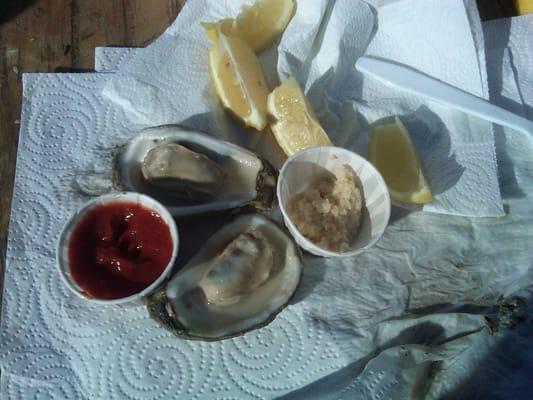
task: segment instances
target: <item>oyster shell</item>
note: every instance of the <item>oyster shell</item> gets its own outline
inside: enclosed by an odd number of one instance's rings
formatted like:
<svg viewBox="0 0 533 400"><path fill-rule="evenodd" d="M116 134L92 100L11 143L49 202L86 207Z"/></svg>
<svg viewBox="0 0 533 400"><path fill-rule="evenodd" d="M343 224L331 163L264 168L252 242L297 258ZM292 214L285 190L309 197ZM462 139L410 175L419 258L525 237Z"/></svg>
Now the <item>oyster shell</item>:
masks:
<svg viewBox="0 0 533 400"><path fill-rule="evenodd" d="M272 321L292 297L300 281L303 268L298 248L288 234L273 221L259 214L250 214L239 217L212 236L195 257L167 283L166 287L148 299L148 310L151 316L177 335L191 339L218 340L240 335L247 331L261 327Z"/></svg>
<svg viewBox="0 0 533 400"><path fill-rule="evenodd" d="M115 169L116 186L122 190L144 193L158 200L168 208L172 215L179 217L190 216L250 206L260 209L267 209L271 207L275 198L276 174L271 166L256 154L246 149L201 133L178 126L161 126L146 129L124 146L115 159ZM184 162L179 161L183 156Z"/></svg>

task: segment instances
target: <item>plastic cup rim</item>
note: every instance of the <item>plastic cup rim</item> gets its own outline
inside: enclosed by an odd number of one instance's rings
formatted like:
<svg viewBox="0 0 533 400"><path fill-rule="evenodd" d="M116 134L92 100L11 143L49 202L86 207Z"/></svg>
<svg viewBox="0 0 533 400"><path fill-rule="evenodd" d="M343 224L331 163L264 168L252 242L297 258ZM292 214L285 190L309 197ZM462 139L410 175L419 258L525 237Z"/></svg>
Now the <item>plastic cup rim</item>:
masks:
<svg viewBox="0 0 533 400"><path fill-rule="evenodd" d="M141 300L154 291L168 276L172 270L179 250L179 235L177 226L172 216L165 206L150 196L141 193L133 192L120 192L118 193L111 193L98 196L86 202L76 210L65 223L57 240L56 247L56 266L63 282L68 289L80 298L93 303L104 305L115 305L120 304L133 303ZM158 213L169 228L173 243L173 248L170 260L156 280L141 291L125 297L110 299L102 299L89 296L74 283L72 278L67 275L67 270L70 270L70 266L63 256L64 248L69 246L69 236L85 215L94 207L100 204L107 204L117 201L135 201L152 210Z"/></svg>
<svg viewBox="0 0 533 400"><path fill-rule="evenodd" d="M290 156L284 163L279 173L276 192L280 209L282 213L284 221L288 226L290 232L294 237L298 244L311 253L323 257L350 257L358 254L368 249L377 243L385 231L390 218L391 208L391 202L390 195L383 177L371 163L363 157L354 152L344 148L333 146L321 146L304 149ZM291 219L288 214L281 196L281 185L287 170L294 161L296 161L305 154L319 153L326 150L335 153L341 153L355 159L362 161L377 178L380 186L383 188L386 195L386 210L385 223L383 229L371 240L364 246L358 249L341 252L325 249L317 245L303 235L299 230Z"/></svg>

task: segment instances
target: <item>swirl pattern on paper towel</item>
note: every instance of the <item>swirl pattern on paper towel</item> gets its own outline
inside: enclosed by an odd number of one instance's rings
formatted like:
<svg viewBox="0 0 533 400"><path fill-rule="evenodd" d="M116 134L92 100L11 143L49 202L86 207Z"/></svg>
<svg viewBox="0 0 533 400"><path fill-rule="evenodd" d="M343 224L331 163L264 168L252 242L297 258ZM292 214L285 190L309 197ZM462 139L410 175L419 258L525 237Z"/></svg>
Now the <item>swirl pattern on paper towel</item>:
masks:
<svg viewBox="0 0 533 400"><path fill-rule="evenodd" d="M55 243L66 220L87 199L77 191L74 181L78 174L104 164L116 145L121 144L141 128L127 119L120 109L105 101L101 94L107 75L89 74L31 74L24 77L24 100L20 142L7 258L0 359L3 369L1 393L9 399L45 396L53 398L177 398L268 398L288 393L344 366L348 360L338 353L334 334L309 326L302 303L288 308L267 327L238 338L215 343L187 342L162 329L148 316L144 307L104 307L90 304L71 293L62 283L56 270L55 259Z"/></svg>

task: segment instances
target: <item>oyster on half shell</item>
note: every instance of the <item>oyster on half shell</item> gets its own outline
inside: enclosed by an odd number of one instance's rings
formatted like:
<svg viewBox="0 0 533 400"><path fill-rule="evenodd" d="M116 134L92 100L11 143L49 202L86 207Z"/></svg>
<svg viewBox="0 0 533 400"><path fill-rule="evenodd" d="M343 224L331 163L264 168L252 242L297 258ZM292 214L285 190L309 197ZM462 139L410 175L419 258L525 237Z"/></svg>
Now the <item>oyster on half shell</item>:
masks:
<svg viewBox="0 0 533 400"><path fill-rule="evenodd" d="M148 310L151 316L177 335L190 339L217 340L233 337L250 330L264 326L272 320L290 300L300 282L303 268L298 248L288 234L273 221L259 214L248 214L239 217L212 236L193 259L169 281L165 287L148 299Z"/></svg>
<svg viewBox="0 0 533 400"><path fill-rule="evenodd" d="M157 146L148 151L142 162L141 169L144 180L154 186L173 192L178 196L188 199L201 199L215 196L220 193L225 181L226 175L222 167L205 155L191 150L184 146L177 143L165 143Z"/></svg>
<svg viewBox="0 0 533 400"><path fill-rule="evenodd" d="M127 143L121 150L115 160L115 173L117 186L122 190L140 192L155 198L165 205L174 216L181 217L233 209L250 205L258 209L267 209L271 207L275 197L276 174L271 166L256 154L239 146L217 139L208 135L176 126L169 126L147 128Z"/></svg>

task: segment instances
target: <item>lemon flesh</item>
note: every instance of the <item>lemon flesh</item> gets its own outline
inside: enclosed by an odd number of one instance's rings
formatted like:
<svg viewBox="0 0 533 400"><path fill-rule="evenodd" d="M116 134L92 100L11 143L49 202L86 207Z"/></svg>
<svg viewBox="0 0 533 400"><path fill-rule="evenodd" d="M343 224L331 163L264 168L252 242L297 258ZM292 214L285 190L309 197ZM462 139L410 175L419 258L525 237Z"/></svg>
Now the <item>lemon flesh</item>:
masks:
<svg viewBox="0 0 533 400"><path fill-rule="evenodd" d="M262 130L266 127L267 121L266 109L268 90L264 75L257 57L250 47L240 38L226 35L218 29L217 33L218 41L209 49L209 71L216 92L222 104L247 126Z"/></svg>
<svg viewBox="0 0 533 400"><path fill-rule="evenodd" d="M295 9L295 4L294 0L258 0L252 5L247 7L245 6L233 22L233 29L235 33L244 40L257 52L261 51L272 44L281 36L292 17Z"/></svg>
<svg viewBox="0 0 533 400"><path fill-rule="evenodd" d="M215 44L218 42L218 32L221 31L224 35L228 36L232 36L235 34L233 30L233 26L234 20L230 18L225 19L215 22L200 22L212 43Z"/></svg>
<svg viewBox="0 0 533 400"><path fill-rule="evenodd" d="M369 149L368 154L370 160L382 175L388 187L391 197L394 201L402 203L423 204L433 201L433 195L422 170L420 160L417 152L406 129L397 116L394 124L386 124L375 127L372 131L369 140Z"/></svg>
<svg viewBox="0 0 533 400"><path fill-rule="evenodd" d="M216 22L202 22L202 25L213 44L218 42L218 32L221 32L227 36L238 36L248 44L255 52L259 52L270 46L281 36L291 19L295 9L295 4L294 0L259 0L251 6L245 6L235 19L231 18L223 19Z"/></svg>
<svg viewBox="0 0 533 400"><path fill-rule="evenodd" d="M330 139L318 121L312 108L302 91L297 81L292 76L271 92L268 98L268 112L272 120L270 127L278 143L287 156L289 156L305 148L321 146L332 146Z"/></svg>
<svg viewBox="0 0 533 400"><path fill-rule="evenodd" d="M533 13L533 0L515 0L515 3L518 14L521 15L529 13Z"/></svg>

